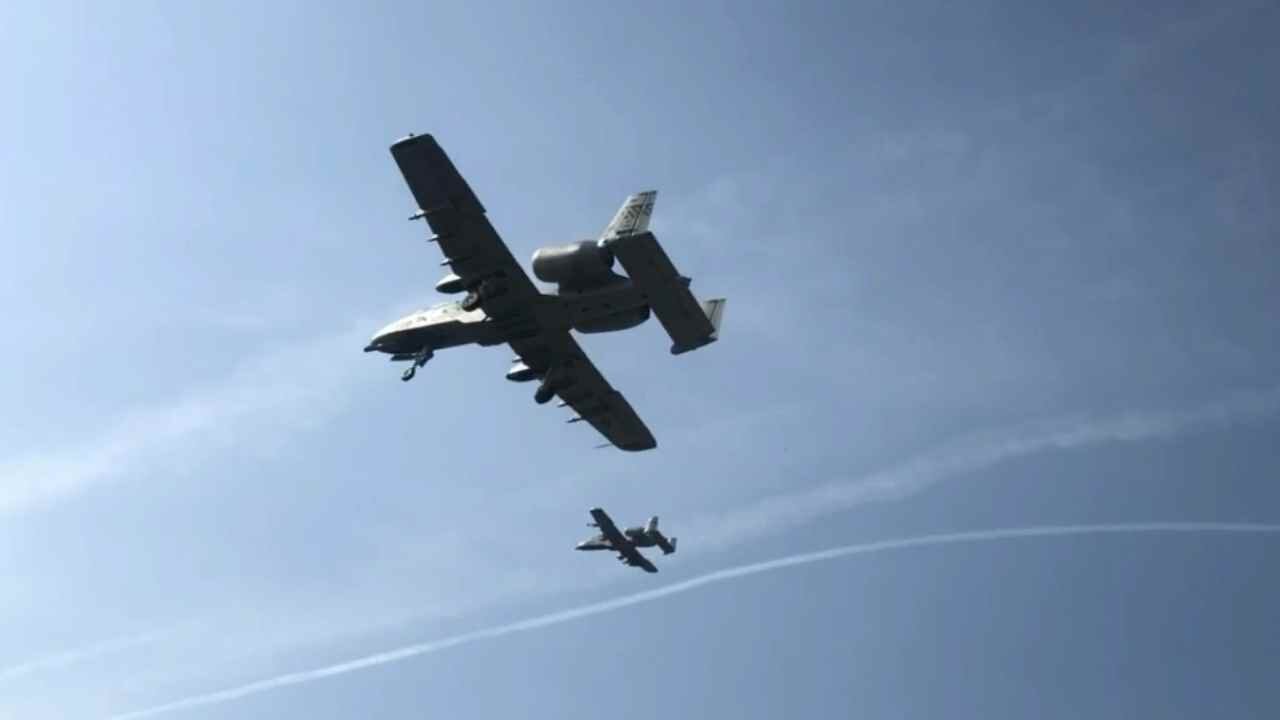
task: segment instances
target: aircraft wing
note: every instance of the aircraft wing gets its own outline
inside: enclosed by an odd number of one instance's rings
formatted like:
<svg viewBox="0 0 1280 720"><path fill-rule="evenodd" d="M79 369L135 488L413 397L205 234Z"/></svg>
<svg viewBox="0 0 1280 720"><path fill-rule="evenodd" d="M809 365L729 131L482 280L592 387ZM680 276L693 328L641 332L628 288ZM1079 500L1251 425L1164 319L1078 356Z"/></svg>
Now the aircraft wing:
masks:
<svg viewBox="0 0 1280 720"><path fill-rule="evenodd" d="M416 217L424 218L435 235L434 240L446 257L441 266L451 267L467 289L491 277L500 280L505 292L482 301L480 307L493 319L531 313L541 294L488 221L485 209L443 150L430 134L406 137L393 144L390 151L420 209Z"/></svg>
<svg viewBox="0 0 1280 720"><path fill-rule="evenodd" d="M510 343L525 365L547 376L561 399L577 413L578 418L589 423L613 445L623 450L638 451L656 448L656 440L623 395L611 387L567 330L543 330L532 337L511 339Z"/></svg>
<svg viewBox="0 0 1280 720"><path fill-rule="evenodd" d="M604 510L600 508L594 508L589 511L596 525L604 536L627 565L641 568L650 573L657 573L657 568L635 548L634 544L623 535Z"/></svg>
<svg viewBox="0 0 1280 720"><path fill-rule="evenodd" d="M593 508L589 511L593 519L595 525L609 542L616 548L619 548L631 544L620 531L607 513L601 508Z"/></svg>
<svg viewBox="0 0 1280 720"><path fill-rule="evenodd" d="M635 567L639 567L650 573L658 573L657 568L632 545L629 545L626 551L620 552L620 554L625 560L627 565Z"/></svg>

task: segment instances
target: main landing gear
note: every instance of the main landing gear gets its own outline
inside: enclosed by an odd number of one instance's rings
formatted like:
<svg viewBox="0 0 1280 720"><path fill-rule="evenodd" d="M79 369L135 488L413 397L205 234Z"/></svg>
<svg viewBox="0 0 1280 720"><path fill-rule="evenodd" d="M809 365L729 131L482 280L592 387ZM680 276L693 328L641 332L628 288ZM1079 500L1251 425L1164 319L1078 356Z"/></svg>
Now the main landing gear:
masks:
<svg viewBox="0 0 1280 720"><path fill-rule="evenodd" d="M425 364L434 354L431 348L425 347L414 355L411 364L403 373L401 379L406 382L410 380L415 376L417 368Z"/></svg>
<svg viewBox="0 0 1280 720"><path fill-rule="evenodd" d="M507 292L506 284L497 278L490 278L485 280L469 292L459 304L463 311L470 312L480 307L482 303L490 299L495 298Z"/></svg>

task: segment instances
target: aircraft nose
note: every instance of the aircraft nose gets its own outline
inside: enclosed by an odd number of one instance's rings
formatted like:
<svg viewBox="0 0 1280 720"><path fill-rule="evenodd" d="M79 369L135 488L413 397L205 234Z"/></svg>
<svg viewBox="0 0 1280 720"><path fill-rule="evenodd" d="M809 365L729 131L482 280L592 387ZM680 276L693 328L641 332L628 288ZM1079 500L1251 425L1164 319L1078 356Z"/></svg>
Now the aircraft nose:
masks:
<svg viewBox="0 0 1280 720"><path fill-rule="evenodd" d="M371 352L377 350L382 350L388 343L388 338L393 330L393 326L389 326L380 330L372 337L364 348L364 352Z"/></svg>

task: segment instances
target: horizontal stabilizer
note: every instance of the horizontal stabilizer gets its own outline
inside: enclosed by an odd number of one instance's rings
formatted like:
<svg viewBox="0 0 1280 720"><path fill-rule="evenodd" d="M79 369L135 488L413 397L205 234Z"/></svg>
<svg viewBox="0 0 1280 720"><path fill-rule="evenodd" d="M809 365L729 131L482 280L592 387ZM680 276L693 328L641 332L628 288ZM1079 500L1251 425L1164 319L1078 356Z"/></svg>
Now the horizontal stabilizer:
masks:
<svg viewBox="0 0 1280 720"><path fill-rule="evenodd" d="M619 261L634 284L640 289L652 311L673 341L672 354L679 354L714 342L717 336L719 320L723 311L723 299L707 304L700 304L689 288L690 280L679 273L652 233L646 232L619 237L607 242L607 246Z"/></svg>
<svg viewBox="0 0 1280 720"><path fill-rule="evenodd" d="M669 555L674 553L676 550L677 537L667 538L658 533L657 543L664 555Z"/></svg>

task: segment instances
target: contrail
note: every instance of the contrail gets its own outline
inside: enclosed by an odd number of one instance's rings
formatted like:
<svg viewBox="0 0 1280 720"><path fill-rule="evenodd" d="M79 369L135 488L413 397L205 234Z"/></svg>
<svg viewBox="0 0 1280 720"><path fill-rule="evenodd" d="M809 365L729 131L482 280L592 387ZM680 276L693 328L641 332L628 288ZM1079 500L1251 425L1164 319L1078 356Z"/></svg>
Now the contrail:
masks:
<svg viewBox="0 0 1280 720"><path fill-rule="evenodd" d="M165 704L113 716L111 720L122 720L150 717L195 707L223 703L267 691L307 683L437 652L460 645L546 627L600 614L682 593L705 586L785 568L852 556L933 546L1044 537L1096 534L1180 533L1280 534L1280 524L1197 522L1151 522L1136 523L1041 526L938 534L849 545L719 570L652 590L466 633L434 641L416 644L324 667L291 673L223 690L190 697Z"/></svg>
<svg viewBox="0 0 1280 720"><path fill-rule="evenodd" d="M152 642L163 633L157 631L113 639L89 646L65 651L28 661L5 668L0 668L0 683L44 670L57 669L83 661Z"/></svg>

